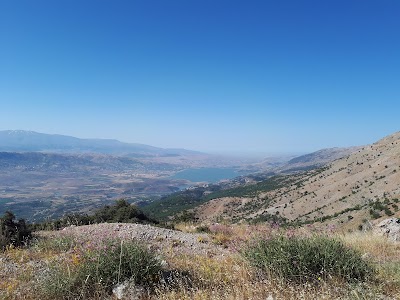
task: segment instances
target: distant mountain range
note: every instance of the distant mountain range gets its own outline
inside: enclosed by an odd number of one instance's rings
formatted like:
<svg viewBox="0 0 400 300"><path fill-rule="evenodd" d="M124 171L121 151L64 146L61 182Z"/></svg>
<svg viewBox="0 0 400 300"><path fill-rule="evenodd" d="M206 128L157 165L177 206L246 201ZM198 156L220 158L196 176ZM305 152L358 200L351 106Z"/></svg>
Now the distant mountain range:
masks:
<svg viewBox="0 0 400 300"><path fill-rule="evenodd" d="M82 139L69 136L54 134L45 134L32 131L16 130L7 130L5 131L0 131L0 151L15 152L44 152L67 153L97 153L117 155L126 155L135 157L148 156L172 156L191 155L202 154L199 152L182 149L165 149L137 143L126 143L111 139Z"/></svg>

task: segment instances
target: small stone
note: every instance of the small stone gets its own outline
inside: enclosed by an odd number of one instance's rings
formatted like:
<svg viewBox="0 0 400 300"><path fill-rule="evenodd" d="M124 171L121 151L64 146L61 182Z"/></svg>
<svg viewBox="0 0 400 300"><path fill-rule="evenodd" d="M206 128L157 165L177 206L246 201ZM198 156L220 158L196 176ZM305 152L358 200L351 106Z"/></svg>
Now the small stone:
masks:
<svg viewBox="0 0 400 300"><path fill-rule="evenodd" d="M120 284L113 288L112 292L115 296L118 299L122 299L124 295L124 292L127 286L127 283L123 283L121 284Z"/></svg>
<svg viewBox="0 0 400 300"><path fill-rule="evenodd" d="M361 259L366 259L370 258L370 254L368 253L364 253L361 257L363 258Z"/></svg>

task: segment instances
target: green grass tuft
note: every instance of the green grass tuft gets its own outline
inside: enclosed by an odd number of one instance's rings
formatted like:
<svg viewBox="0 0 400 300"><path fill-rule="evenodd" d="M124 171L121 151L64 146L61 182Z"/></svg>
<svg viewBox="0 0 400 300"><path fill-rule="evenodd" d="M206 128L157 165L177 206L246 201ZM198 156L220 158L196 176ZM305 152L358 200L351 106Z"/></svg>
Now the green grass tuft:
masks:
<svg viewBox="0 0 400 300"><path fill-rule="evenodd" d="M87 248L75 251L70 257L67 265L54 267L51 272L44 282L42 291L46 298L55 299L85 299L99 293L109 294L113 287L117 284L129 279L136 283L144 286L149 285L158 280L161 269L160 261L143 246L135 242L121 242L112 240L104 243L96 248L92 249Z"/></svg>
<svg viewBox="0 0 400 300"><path fill-rule="evenodd" d="M332 278L340 278L350 282L367 280L374 272L373 268L369 263L362 259L361 254L355 250L344 245L340 240L320 236L304 237L292 237L276 236L266 240L257 240L247 245L242 252L245 258L249 260L251 264L259 268L269 274L288 281L298 281L298 282L326 280Z"/></svg>

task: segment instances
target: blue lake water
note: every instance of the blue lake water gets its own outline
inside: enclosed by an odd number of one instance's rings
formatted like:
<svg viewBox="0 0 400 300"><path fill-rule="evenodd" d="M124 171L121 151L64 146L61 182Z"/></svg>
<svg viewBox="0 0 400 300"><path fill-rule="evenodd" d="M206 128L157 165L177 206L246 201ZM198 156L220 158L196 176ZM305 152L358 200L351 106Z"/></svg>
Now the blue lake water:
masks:
<svg viewBox="0 0 400 300"><path fill-rule="evenodd" d="M187 180L193 182L205 182L214 183L224 179L231 179L238 176L243 175L235 170L237 169L229 168L198 168L196 169L188 169L181 171L177 173L170 178L175 179L182 179Z"/></svg>

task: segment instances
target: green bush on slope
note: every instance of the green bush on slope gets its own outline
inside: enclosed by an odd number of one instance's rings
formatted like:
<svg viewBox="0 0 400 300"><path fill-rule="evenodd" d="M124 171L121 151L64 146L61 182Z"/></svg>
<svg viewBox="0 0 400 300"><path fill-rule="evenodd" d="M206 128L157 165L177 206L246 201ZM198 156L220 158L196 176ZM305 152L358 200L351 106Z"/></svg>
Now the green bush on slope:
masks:
<svg viewBox="0 0 400 300"><path fill-rule="evenodd" d="M70 214L58 220L50 221L31 225L33 230L57 230L66 226L75 225L77 226L101 223L131 223L154 224L158 222L146 216L136 205L132 205L124 199L118 199L114 205L107 205L96 210L93 215L81 214Z"/></svg>
<svg viewBox="0 0 400 300"><path fill-rule="evenodd" d="M145 286L149 285L158 279L161 269L160 261L144 246L133 241L125 242L125 243L115 240L100 242L95 248L86 247L72 254L70 260L67 265L59 264L52 269L42 284L42 293L45 298L54 299L86 299L97 295L98 296L109 294L115 285L129 279L138 284Z"/></svg>
<svg viewBox="0 0 400 300"><path fill-rule="evenodd" d="M361 254L354 250L345 246L340 240L320 236L306 237L292 237L276 236L266 240L257 240L246 246L242 253L248 260L251 264L266 272L268 274L289 281L297 281L302 282L316 280L324 280L330 278L341 278L347 281L364 281L373 273L373 269L371 265L362 259Z"/></svg>
<svg viewBox="0 0 400 300"><path fill-rule="evenodd" d="M15 215L11 212L7 211L1 219L0 217L0 250L4 250L6 247L11 245L17 247L21 246L27 242L31 237L31 231L28 229L24 219L21 219L15 222Z"/></svg>

